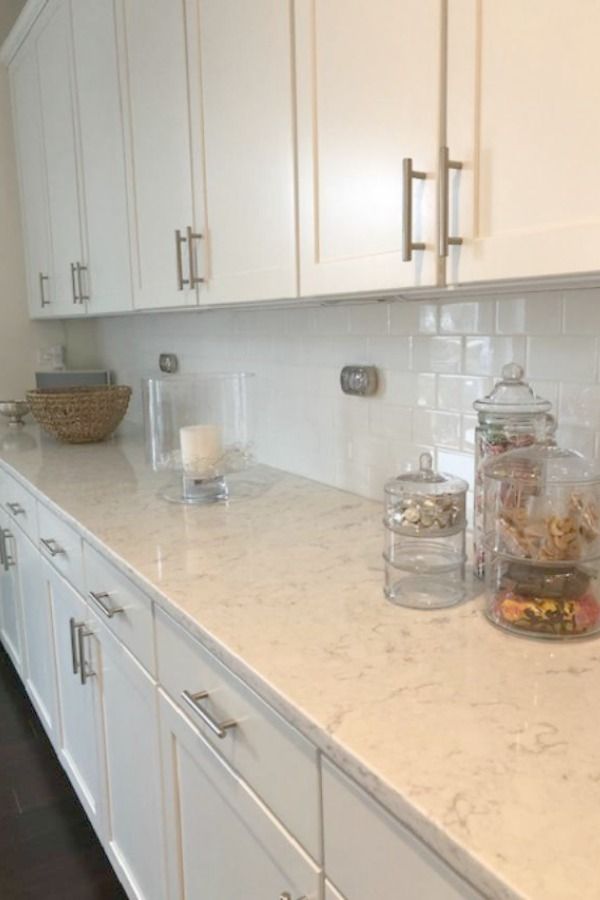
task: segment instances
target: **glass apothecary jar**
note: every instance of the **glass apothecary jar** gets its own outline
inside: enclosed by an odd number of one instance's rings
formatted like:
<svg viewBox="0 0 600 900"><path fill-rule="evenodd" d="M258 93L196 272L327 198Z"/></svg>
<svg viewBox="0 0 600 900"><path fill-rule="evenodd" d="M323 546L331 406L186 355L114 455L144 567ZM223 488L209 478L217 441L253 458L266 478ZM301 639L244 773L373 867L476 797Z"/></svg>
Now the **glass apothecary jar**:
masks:
<svg viewBox="0 0 600 900"><path fill-rule="evenodd" d="M432 609L454 605L464 599L466 503L467 484L463 479L434 471L431 454L425 453L420 456L420 469L388 480L385 485L385 511L384 515L385 537L384 553L385 569L385 594L389 600L403 606Z"/></svg>
<svg viewBox="0 0 600 900"><path fill-rule="evenodd" d="M484 465L486 499L484 529L484 543L486 554L486 609L488 617L493 623L514 633L552 639L578 638L600 631L600 594L598 583L600 564L600 473L594 464L576 452L552 446L536 445L526 449L512 451Z"/></svg>
<svg viewBox="0 0 600 900"><path fill-rule="evenodd" d="M475 435L474 535L474 562L475 574L482 579L485 574L485 551L483 540L484 505L485 501L483 467L489 459L512 450L529 446L535 443L545 443L552 439L555 423L549 413L552 403L537 396L527 382L523 380L524 372L522 367L514 363L503 366L501 379L488 395L472 404L479 415Z"/></svg>
<svg viewBox="0 0 600 900"><path fill-rule="evenodd" d="M251 436L250 392L253 376L248 373L217 373L213 374L168 375L143 379L143 394L147 456L154 470L170 470L178 474L174 485L165 491L165 497L176 502L203 503L227 499L229 492L227 476L245 469L253 460L253 444Z"/></svg>

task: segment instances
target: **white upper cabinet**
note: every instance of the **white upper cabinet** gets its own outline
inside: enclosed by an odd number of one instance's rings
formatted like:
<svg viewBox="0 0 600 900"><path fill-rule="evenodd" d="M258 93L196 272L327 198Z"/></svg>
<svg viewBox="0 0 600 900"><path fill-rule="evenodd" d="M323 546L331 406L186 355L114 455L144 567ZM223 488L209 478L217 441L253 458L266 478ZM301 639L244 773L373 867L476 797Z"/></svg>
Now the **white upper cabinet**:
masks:
<svg viewBox="0 0 600 900"><path fill-rule="evenodd" d="M74 54L78 102L77 106L80 140L86 246L87 272L82 282L86 287L88 313L97 314L130 309L132 304L131 271L124 130L117 50L114 3L95 0L72 0L71 4Z"/></svg>
<svg viewBox="0 0 600 900"><path fill-rule="evenodd" d="M301 295L312 295L377 290L436 283L436 175L438 160L441 106L441 1L433 0L298 0L296 7L299 202ZM403 236L412 243L425 244L425 249L412 249L412 261L403 261ZM427 176L408 178L402 161L410 158L414 171Z"/></svg>
<svg viewBox="0 0 600 900"><path fill-rule="evenodd" d="M10 70L14 127L20 190L22 226L24 242L29 313L31 317L49 316L54 314L53 294L54 286L51 269L48 198L42 137L42 127L39 76L34 42L30 41L20 51Z"/></svg>
<svg viewBox="0 0 600 900"><path fill-rule="evenodd" d="M198 62L198 48L194 39L196 23L195 4L189 0L127 0L118 4L127 114L130 136L129 151L130 199L133 212L132 244L137 256L134 268L134 307L154 308L195 304L197 300L196 286L190 286L189 245L188 236L205 232L199 76L189 77L187 59ZM201 271L192 275L203 277L205 263L197 258L204 253L200 239L191 236L191 244Z"/></svg>
<svg viewBox="0 0 600 900"><path fill-rule="evenodd" d="M297 296L297 257L296 253L293 46L291 3L280 0L198 0L208 228L207 239L208 264L205 302L220 302L284 298Z"/></svg>
<svg viewBox="0 0 600 900"><path fill-rule="evenodd" d="M463 162L463 171L451 183L451 230L465 238L462 247L450 248L449 283L600 270L600 131L595 113L600 99L600 56L598 49L600 6L595 0L549 3L544 0L453 0L449 5L448 70L448 141L452 157Z"/></svg>
<svg viewBox="0 0 600 900"><path fill-rule="evenodd" d="M80 211L81 205L78 177L74 108L75 102L71 47L70 5L65 1L48 4L43 13L34 37L39 70L43 131L43 142L47 179L51 241L52 275L52 315L77 315L85 312L86 278Z"/></svg>

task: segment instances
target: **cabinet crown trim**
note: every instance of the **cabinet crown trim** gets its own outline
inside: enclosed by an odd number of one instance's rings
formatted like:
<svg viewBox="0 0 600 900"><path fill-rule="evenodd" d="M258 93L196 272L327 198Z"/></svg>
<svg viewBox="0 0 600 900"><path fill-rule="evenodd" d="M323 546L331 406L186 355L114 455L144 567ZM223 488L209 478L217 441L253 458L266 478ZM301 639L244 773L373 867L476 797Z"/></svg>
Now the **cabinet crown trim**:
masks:
<svg viewBox="0 0 600 900"><path fill-rule="evenodd" d="M0 47L0 62L7 66L11 63L33 25L45 6L50 0L28 0L18 17L15 23L4 42Z"/></svg>

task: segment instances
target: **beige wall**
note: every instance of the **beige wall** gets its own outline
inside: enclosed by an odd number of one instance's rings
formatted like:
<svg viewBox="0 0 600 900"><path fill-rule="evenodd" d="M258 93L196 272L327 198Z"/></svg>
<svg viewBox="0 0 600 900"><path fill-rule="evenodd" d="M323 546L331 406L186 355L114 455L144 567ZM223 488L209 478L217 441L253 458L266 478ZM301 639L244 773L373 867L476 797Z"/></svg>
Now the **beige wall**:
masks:
<svg viewBox="0 0 600 900"><path fill-rule="evenodd" d="M0 399L20 398L33 383L35 370L38 366L38 348L62 342L67 348L69 362L72 366L95 365L94 340L94 325L90 322L59 323L37 323L28 321L26 295L23 244L22 240L16 164L10 107L9 79L6 69L0 64ZM0 42L9 29L23 4L20 0L0 0Z"/></svg>

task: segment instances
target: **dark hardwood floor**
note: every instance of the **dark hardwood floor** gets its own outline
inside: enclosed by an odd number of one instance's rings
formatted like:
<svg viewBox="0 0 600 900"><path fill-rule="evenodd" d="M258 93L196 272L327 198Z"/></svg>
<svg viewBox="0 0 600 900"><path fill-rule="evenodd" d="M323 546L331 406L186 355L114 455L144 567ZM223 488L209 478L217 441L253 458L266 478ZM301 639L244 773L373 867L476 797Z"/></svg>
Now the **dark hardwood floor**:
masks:
<svg viewBox="0 0 600 900"><path fill-rule="evenodd" d="M87 818L60 765L28 699L10 660L0 644L0 900L126 900L126 895L115 876Z"/></svg>

